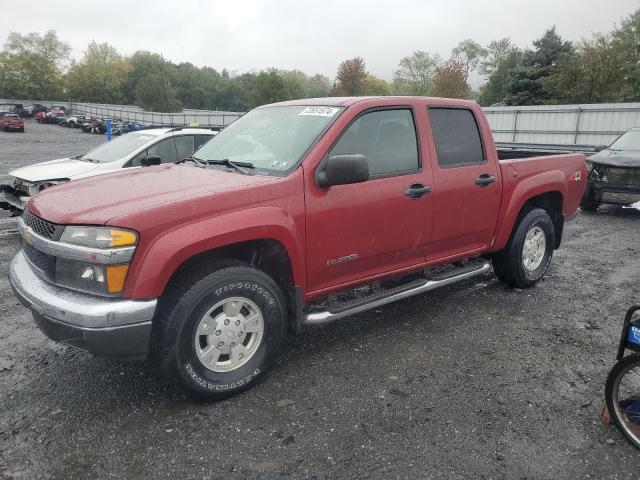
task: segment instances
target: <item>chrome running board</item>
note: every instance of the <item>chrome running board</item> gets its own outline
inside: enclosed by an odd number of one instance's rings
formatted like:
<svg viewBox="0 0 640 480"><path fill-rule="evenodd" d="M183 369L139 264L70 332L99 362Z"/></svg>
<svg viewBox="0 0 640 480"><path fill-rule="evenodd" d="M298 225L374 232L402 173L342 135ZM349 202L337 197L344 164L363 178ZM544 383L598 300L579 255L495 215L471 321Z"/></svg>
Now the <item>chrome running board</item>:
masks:
<svg viewBox="0 0 640 480"><path fill-rule="evenodd" d="M352 315L400 300L480 275L488 272L491 268L490 263L483 261L480 265L477 264L466 268L462 267L460 272L452 272L452 274L437 278L421 280L417 284L414 282L407 287L401 287L393 289L388 292L383 292L372 295L369 299L365 298L360 300L352 306L340 308L340 305L336 305L334 309L330 309L326 311L308 313L303 316L302 325L321 325Z"/></svg>

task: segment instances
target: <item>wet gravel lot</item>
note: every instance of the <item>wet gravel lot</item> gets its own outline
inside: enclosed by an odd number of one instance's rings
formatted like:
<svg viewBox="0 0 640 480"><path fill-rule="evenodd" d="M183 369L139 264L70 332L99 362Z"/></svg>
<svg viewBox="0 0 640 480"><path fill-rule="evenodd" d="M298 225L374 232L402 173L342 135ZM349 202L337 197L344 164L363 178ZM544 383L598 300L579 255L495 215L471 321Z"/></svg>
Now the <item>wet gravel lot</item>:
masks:
<svg viewBox="0 0 640 480"><path fill-rule="evenodd" d="M19 247L10 220L0 226L0 478L119 478L271 479L276 478L496 478L637 478L640 473L640 456L614 428L600 423L605 378L613 362L625 309L640 298L640 211L609 208L594 214L584 214L566 227L564 245L556 253L550 273L536 287L524 291L508 289L490 275L407 300L319 328L311 328L289 342L275 369L261 385L239 396L214 404L195 402L161 380L150 365L101 359L47 340L34 325L29 314L12 295L6 278L9 260ZM15 165L81 153L104 138L51 126L28 125L39 141L0 132L0 175Z"/></svg>

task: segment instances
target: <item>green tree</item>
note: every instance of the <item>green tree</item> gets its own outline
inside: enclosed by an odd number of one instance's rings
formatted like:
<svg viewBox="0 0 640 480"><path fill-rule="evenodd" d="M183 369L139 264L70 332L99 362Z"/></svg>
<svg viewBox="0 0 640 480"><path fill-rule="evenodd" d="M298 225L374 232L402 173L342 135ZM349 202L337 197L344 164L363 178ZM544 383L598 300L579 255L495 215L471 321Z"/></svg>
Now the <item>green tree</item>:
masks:
<svg viewBox="0 0 640 480"><path fill-rule="evenodd" d="M631 101L636 101L640 100L640 8L625 19L620 24L612 33L612 46L622 59L621 66L622 74L625 79L626 86L625 93L625 99Z"/></svg>
<svg viewBox="0 0 640 480"><path fill-rule="evenodd" d="M511 84L510 83L515 71L522 67L523 56L523 52L516 48L512 48L498 59L490 66L483 67L485 72L491 72L487 82L480 87L478 101L481 105L486 106L503 102L509 93Z"/></svg>
<svg viewBox="0 0 640 480"><path fill-rule="evenodd" d="M316 98L327 97L331 90L331 80L326 76L321 74L317 74L309 78L307 86L307 92L306 94L307 98Z"/></svg>
<svg viewBox="0 0 640 480"><path fill-rule="evenodd" d="M478 43L470 39L467 39L460 42L452 51L452 57L461 62L464 67L464 75L465 83L468 79L469 73L478 69L478 67L487 54L487 51Z"/></svg>
<svg viewBox="0 0 640 480"><path fill-rule="evenodd" d="M488 77L492 76L509 57L513 52L519 50L511 41L509 38L506 37L499 40L495 40L490 42L485 49L486 54L482 59L478 66L478 71L483 75Z"/></svg>
<svg viewBox="0 0 640 480"><path fill-rule="evenodd" d="M70 52L70 48L68 44L58 38L55 30L49 30L43 35L36 33L29 33L25 35L10 31L3 50L0 54L0 96L7 98L26 99L61 99L63 95L62 84L62 70Z"/></svg>
<svg viewBox="0 0 640 480"><path fill-rule="evenodd" d="M83 58L80 62L73 62L65 80L67 95L74 100L104 103L122 103L124 99L123 87L128 77L130 69L130 64L118 54L115 48L106 43L99 44L92 40L88 46Z"/></svg>
<svg viewBox="0 0 640 480"><path fill-rule="evenodd" d="M299 70L280 70L279 74L284 83L284 88L285 92L284 96L286 100L305 98L307 93L308 85L308 76Z"/></svg>
<svg viewBox="0 0 640 480"><path fill-rule="evenodd" d="M363 91L363 95L380 96L389 95L390 91L390 85L384 80L376 77L372 75L367 75L363 81L364 87Z"/></svg>
<svg viewBox="0 0 640 480"><path fill-rule="evenodd" d="M395 93L403 95L425 95L429 88L438 63L441 61L440 57L436 54L432 56L428 53L423 51L415 51L409 56L405 57L400 60L398 68L394 73L393 85Z"/></svg>
<svg viewBox="0 0 640 480"><path fill-rule="evenodd" d="M556 102L545 89L541 80L553 74L556 70L558 65L573 53L573 47L571 42L563 40L553 27L545 32L541 38L533 42L534 50L527 50L524 54L522 64L511 72L509 76L507 94L505 101L511 105L535 105Z"/></svg>
<svg viewBox="0 0 640 480"><path fill-rule="evenodd" d="M251 92L251 106L255 107L266 104L282 101L287 99L287 85L276 69L272 68L270 69L261 71L253 78Z"/></svg>
<svg viewBox="0 0 640 480"><path fill-rule="evenodd" d="M592 40L584 40L578 44L574 54L563 59L556 69L554 73L539 80L545 90L557 103L584 103L623 102L630 93L628 78L620 72L627 60L627 53L625 49L621 49L608 36L598 35Z"/></svg>
<svg viewBox="0 0 640 480"><path fill-rule="evenodd" d="M428 94L431 96L450 98L467 98L469 94L470 90L465 78L466 72L466 66L464 62L459 59L453 58L437 66Z"/></svg>
<svg viewBox="0 0 640 480"><path fill-rule="evenodd" d="M136 86L136 95L135 93L136 104L145 110L160 112L177 112L181 110L179 103L176 98L176 92L169 80L165 78L163 74L159 73L151 73L139 80Z"/></svg>
<svg viewBox="0 0 640 480"><path fill-rule="evenodd" d="M137 91L138 83L147 77L151 74L158 74L169 80L172 79L174 66L168 62L159 54L146 51L137 51L128 59L131 67L130 73L123 87L123 91L126 103L135 103L137 98Z"/></svg>
<svg viewBox="0 0 640 480"><path fill-rule="evenodd" d="M353 96L364 95L365 87L364 81L367 75L366 66L362 57L355 57L344 61L339 65L336 78L336 83L331 93L332 96Z"/></svg>

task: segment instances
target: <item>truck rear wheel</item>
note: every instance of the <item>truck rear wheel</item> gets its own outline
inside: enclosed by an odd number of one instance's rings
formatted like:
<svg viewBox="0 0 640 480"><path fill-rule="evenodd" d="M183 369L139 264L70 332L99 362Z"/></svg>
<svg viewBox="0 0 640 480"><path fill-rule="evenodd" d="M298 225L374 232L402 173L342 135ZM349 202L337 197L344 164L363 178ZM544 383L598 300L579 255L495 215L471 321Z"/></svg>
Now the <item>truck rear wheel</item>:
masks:
<svg viewBox="0 0 640 480"><path fill-rule="evenodd" d="M548 269L552 258L555 241L555 232L552 220L546 210L535 208L522 215L515 229L507 246L493 257L493 264L496 275L501 281L513 287L520 288L527 288L532 286L542 278Z"/></svg>
<svg viewBox="0 0 640 480"><path fill-rule="evenodd" d="M272 365L280 350L286 336L286 308L283 295L279 287L269 276L258 270L245 266L233 266L218 270L201 278L190 286L178 287L175 297L163 300L154 339L154 353L166 374L177 380L186 391L198 397L210 400L218 400L247 389L259 381Z"/></svg>

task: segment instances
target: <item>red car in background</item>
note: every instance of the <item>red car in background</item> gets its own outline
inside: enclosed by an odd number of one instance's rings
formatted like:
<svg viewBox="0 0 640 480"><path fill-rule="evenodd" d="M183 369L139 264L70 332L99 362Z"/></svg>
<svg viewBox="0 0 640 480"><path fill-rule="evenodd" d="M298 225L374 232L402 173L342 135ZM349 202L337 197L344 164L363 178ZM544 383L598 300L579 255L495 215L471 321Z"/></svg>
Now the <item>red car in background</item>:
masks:
<svg viewBox="0 0 640 480"><path fill-rule="evenodd" d="M58 124L66 118L66 114L65 111L57 107L53 107L50 111L44 112L38 112L35 117L36 121L39 123L45 123Z"/></svg>
<svg viewBox="0 0 640 480"><path fill-rule="evenodd" d="M12 113L4 113L0 119L0 130L4 131L15 130L22 132L24 132L24 122L22 118L18 114Z"/></svg>

